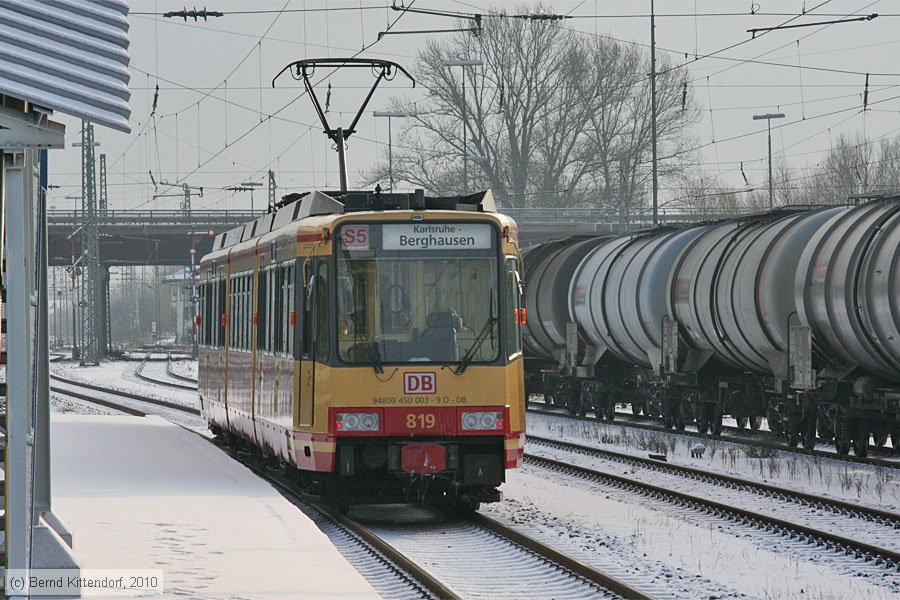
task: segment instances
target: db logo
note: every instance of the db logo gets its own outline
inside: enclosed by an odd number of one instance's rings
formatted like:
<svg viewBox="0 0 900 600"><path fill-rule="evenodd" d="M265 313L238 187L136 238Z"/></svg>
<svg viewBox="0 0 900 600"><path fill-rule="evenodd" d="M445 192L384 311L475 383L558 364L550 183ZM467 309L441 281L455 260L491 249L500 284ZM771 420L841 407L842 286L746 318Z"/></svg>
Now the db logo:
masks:
<svg viewBox="0 0 900 600"><path fill-rule="evenodd" d="M436 372L411 372L404 374L404 379L403 392L408 395L413 394L432 394L436 393Z"/></svg>

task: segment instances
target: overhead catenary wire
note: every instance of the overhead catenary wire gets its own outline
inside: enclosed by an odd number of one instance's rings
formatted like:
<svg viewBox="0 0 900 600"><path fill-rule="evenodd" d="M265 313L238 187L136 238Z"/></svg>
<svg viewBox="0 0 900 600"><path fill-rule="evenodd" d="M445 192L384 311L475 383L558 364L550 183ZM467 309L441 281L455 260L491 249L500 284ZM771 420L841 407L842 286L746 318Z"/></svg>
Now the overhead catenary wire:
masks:
<svg viewBox="0 0 900 600"><path fill-rule="evenodd" d="M718 105L714 107L714 111L729 110L736 110L740 107L726 107ZM811 86L803 86L801 82L800 89L801 87L801 103L803 104L804 108L803 112L805 113L805 98L803 98L803 89L806 87L813 87ZM800 70L801 67L798 67L798 65L783 65L786 66L790 66L793 68ZM232 98L229 99L229 105L233 105L232 101L235 97L234 94L231 94ZM200 162L199 155L200 154L199 147L202 145L198 143L198 167ZM199 108L195 105L199 103L192 103L191 108ZM719 87L714 84L708 84L708 88L711 87ZM267 119L270 127L271 125L271 119ZM387 5L380 5L381 8L383 8ZM722 57L717 56L716 59L720 59ZM724 142L728 140L724 139L720 141ZM270 155L270 163L271 164L272 157ZM819 99L819 101L823 101L823 99ZM373 143L378 143L377 140ZM216 90L214 87L212 91ZM336 89L339 86L335 86ZM234 86L233 89L237 89ZM876 89L874 86L872 89ZM273 10L269 12L274 12ZM199 143L199 136L198 141ZM745 14L747 13L742 13ZM665 15L660 15L663 16ZM365 138L360 138L363 139Z"/></svg>
<svg viewBox="0 0 900 600"><path fill-rule="evenodd" d="M187 177L198 171L204 165L215 159L225 151L228 147L224 147L211 156L199 166L191 171L175 182L171 185L178 185ZM266 120L273 118L291 106L301 98L305 96L305 92L301 91L297 96L285 104L269 115ZM230 143L233 145L242 140L258 128L261 123L257 122ZM378 38L353 55L355 57L377 44L379 40ZM391 27L395 26L398 21L405 15L405 12L401 12L391 23ZM259 172L266 170L271 165L271 161L258 171ZM331 73L320 78L319 82L324 81ZM415 0L411 0L410 7L415 3Z"/></svg>

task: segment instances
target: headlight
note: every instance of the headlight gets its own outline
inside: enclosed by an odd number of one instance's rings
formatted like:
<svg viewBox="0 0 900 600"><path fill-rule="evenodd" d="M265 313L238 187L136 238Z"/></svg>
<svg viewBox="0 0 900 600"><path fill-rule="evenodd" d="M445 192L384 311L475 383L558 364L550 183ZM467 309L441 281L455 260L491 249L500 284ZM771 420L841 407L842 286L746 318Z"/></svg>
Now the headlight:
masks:
<svg viewBox="0 0 900 600"><path fill-rule="evenodd" d="M479 421L479 417L478 413L473 413L463 413L462 421L463 429L468 430L473 430L478 428Z"/></svg>
<svg viewBox="0 0 900 600"><path fill-rule="evenodd" d="M341 432L358 431L370 432L379 430L380 421L378 413L361 413L355 412L353 413L336 413L335 418L336 430Z"/></svg>
<svg viewBox="0 0 900 600"><path fill-rule="evenodd" d="M360 418L360 425L362 430L373 431L378 429L378 419L377 415L369 413L365 413Z"/></svg>
<svg viewBox="0 0 900 600"><path fill-rule="evenodd" d="M462 429L469 431L498 431L504 429L503 413L495 411L481 411L477 412L462 412Z"/></svg>

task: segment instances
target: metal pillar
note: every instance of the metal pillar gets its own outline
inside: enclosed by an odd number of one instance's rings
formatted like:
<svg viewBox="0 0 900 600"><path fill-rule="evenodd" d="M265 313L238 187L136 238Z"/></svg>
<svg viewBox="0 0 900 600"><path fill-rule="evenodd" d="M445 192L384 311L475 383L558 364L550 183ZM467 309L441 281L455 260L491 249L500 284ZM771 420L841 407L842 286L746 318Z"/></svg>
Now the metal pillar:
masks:
<svg viewBox="0 0 900 600"><path fill-rule="evenodd" d="M268 170L268 212L274 212L276 203L277 203L276 196L276 191L277 187L273 170Z"/></svg>
<svg viewBox="0 0 900 600"><path fill-rule="evenodd" d="M103 326L101 318L102 286L99 259L99 246L97 220L98 214L94 151L95 144L93 126L90 122L83 121L81 146L82 150L82 214L83 222L81 234L82 266L82 285L80 303L82 310L82 325L80 365L98 365L102 350L101 341Z"/></svg>
<svg viewBox="0 0 900 600"><path fill-rule="evenodd" d="M79 275L79 267L75 267L74 255L73 257L73 265L68 268L71 280L71 284L68 288L68 298L71 305L72 315L71 319L72 333L72 360L78 360L80 356L80 344L78 336L78 291L77 282Z"/></svg>
<svg viewBox="0 0 900 600"><path fill-rule="evenodd" d="M335 136L335 142L337 147L339 167L340 183L341 192L348 192L348 178L346 156L346 148L345 137L343 128L339 127L336 131Z"/></svg>
<svg viewBox="0 0 900 600"><path fill-rule="evenodd" d="M47 150L41 150L39 164L39 193L37 197L37 211L32 207L32 214L36 214L35 241L31 247L36 249L36 270L31 271L36 274L37 280L34 289L37 295L37 302L35 308L36 334L34 338L35 405L34 416L34 496L33 500L34 524L38 525L40 515L51 512L50 451L50 433L49 429L50 413L49 400L50 396L49 379L49 329L48 264L46 199L47 179Z"/></svg>
<svg viewBox="0 0 900 600"><path fill-rule="evenodd" d="M100 320L99 339L99 346L101 354L109 353L111 345L110 324L109 308L110 304L110 268L106 265L100 266L100 273L101 279L100 284L100 297L99 316Z"/></svg>
<svg viewBox="0 0 900 600"><path fill-rule="evenodd" d="M785 113L768 113L760 115L754 115L753 120L767 120L768 142L768 153L769 205L769 211L773 210L774 198L774 189L772 173L772 158L771 135L771 119L780 119L785 117Z"/></svg>
<svg viewBox="0 0 900 600"><path fill-rule="evenodd" d="M6 410L7 446L5 468L5 540L6 566L10 569L29 569L31 565L32 524L34 520L31 470L35 433L33 419L34 414L33 343L34 336L32 306L35 288L34 249L33 238L34 183L32 151L4 153L2 168L4 172L2 187L5 207L6 259L6 271L4 281L6 287L7 355L6 375L7 385L7 403ZM22 592L22 597L28 597L27 587Z"/></svg>
<svg viewBox="0 0 900 600"><path fill-rule="evenodd" d="M651 72L650 76L651 88L651 127L652 149L652 206L653 226L658 225L658 172L657 163L658 159L657 154L657 112L656 89L656 57L655 34L655 10L654 1L651 0Z"/></svg>
<svg viewBox="0 0 900 600"><path fill-rule="evenodd" d="M99 186L99 214L105 216L107 212L108 208L107 170L106 159L106 154L100 154L100 166L99 175L100 179Z"/></svg>

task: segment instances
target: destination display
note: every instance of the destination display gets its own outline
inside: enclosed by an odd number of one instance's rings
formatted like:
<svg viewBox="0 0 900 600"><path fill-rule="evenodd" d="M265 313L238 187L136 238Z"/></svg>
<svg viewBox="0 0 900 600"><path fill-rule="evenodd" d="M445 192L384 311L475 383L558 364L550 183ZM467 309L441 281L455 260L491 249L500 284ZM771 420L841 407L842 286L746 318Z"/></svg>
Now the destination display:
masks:
<svg viewBox="0 0 900 600"><path fill-rule="evenodd" d="M486 223L416 223L414 224L390 225L383 225L382 246L383 250L403 251L408 250L426 250L449 249L453 250L472 249L490 249L492 245L492 227Z"/></svg>

